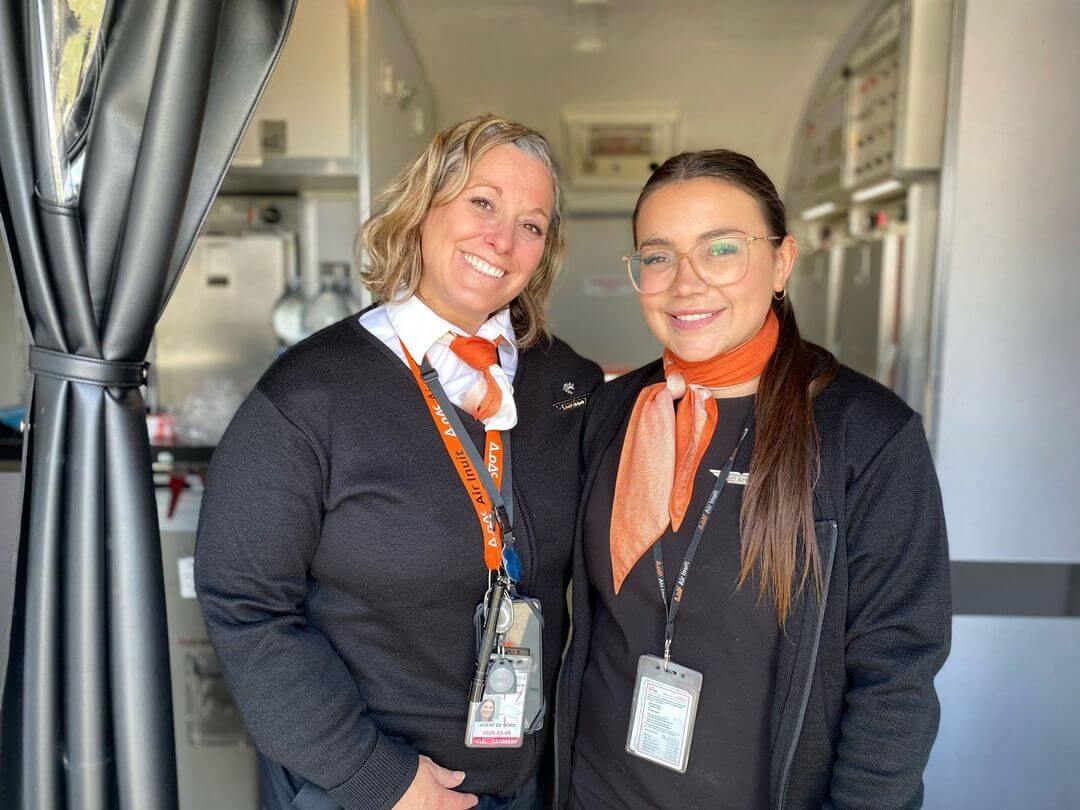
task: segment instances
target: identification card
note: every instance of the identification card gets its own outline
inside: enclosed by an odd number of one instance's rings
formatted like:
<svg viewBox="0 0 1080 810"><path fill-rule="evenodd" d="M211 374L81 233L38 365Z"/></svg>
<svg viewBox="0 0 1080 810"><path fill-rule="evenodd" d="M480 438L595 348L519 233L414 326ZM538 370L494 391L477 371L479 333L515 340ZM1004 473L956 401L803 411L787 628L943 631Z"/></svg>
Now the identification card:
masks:
<svg viewBox="0 0 1080 810"><path fill-rule="evenodd" d="M687 768L703 678L699 672L668 662L666 668L662 658L644 654L639 660L626 744L626 752L684 774Z"/></svg>
<svg viewBox="0 0 1080 810"><path fill-rule="evenodd" d="M497 622L497 647L504 652L529 657L531 669L525 701L524 722L524 734L531 734L540 730L544 725L546 709L546 699L543 686L543 619L540 602L534 598L517 595L504 599ZM477 606L474 617L478 654L485 618L483 604Z"/></svg>
<svg viewBox="0 0 1080 810"><path fill-rule="evenodd" d="M465 742L469 748L520 748L524 739L526 700L532 667L531 655L507 654L496 654L491 655L485 689L481 701L469 703Z"/></svg>

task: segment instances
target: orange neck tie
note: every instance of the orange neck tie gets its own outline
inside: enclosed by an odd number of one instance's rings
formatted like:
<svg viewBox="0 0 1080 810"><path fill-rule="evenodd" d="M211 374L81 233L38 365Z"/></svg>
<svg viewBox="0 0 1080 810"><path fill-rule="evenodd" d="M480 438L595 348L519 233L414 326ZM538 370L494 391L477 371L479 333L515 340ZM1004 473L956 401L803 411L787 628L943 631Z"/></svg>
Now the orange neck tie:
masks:
<svg viewBox="0 0 1080 810"><path fill-rule="evenodd" d="M479 420L487 419L497 413L502 403L502 393L490 370L491 366L498 365L497 345L503 339L499 336L494 342L477 336L468 337L455 336L448 346L452 352L468 365L482 374L482 380L476 386L468 391L462 404L463 408Z"/></svg>
<svg viewBox="0 0 1080 810"><path fill-rule="evenodd" d="M666 351L663 359L666 382L646 386L640 393L631 414L620 458L613 503L609 540L615 594L636 562L664 533L669 525L678 532L689 504L697 468L711 440L717 418L716 402L710 389L741 384L760 376L776 348L780 327L772 309L756 336L730 351L701 362L689 363Z"/></svg>

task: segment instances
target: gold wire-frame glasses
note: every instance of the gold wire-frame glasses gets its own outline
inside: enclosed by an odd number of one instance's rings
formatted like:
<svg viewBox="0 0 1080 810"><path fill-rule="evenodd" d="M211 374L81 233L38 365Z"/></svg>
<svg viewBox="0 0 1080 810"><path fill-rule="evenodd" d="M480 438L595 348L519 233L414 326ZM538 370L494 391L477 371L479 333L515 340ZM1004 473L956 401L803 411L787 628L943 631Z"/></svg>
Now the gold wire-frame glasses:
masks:
<svg viewBox="0 0 1080 810"><path fill-rule="evenodd" d="M671 246L650 246L624 256L633 287L641 294L652 294L666 291L674 283L681 258L687 258L697 276L711 286L723 286L737 282L744 277L749 266L750 245L756 241L783 240L783 236L760 236L727 235L703 239L684 253Z"/></svg>

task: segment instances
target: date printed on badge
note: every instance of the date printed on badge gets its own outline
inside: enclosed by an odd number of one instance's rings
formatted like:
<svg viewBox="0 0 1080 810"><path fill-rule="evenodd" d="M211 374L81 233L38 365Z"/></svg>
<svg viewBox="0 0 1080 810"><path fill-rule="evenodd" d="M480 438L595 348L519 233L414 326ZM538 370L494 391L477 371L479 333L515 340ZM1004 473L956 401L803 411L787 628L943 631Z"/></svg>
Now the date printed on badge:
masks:
<svg viewBox="0 0 1080 810"><path fill-rule="evenodd" d="M489 677L482 699L479 703L470 703L466 727L466 746L473 748L518 748L523 744L525 704L530 672L530 660L528 656L508 656L496 660L494 670L504 661L509 671L508 683L500 684L498 678Z"/></svg>

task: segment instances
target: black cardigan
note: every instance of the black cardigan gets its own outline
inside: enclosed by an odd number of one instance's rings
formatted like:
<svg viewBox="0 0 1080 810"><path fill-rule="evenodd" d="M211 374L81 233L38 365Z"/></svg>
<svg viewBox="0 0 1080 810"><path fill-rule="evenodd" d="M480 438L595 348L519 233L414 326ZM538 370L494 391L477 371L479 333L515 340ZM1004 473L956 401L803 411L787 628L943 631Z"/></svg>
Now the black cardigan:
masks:
<svg viewBox="0 0 1080 810"><path fill-rule="evenodd" d="M297 775L328 790L343 807L361 810L392 806L415 775L417 751L466 774L463 790L506 795L534 776L550 749L550 722L515 751L480 751L463 746L468 687L475 659L473 612L487 585L479 524L406 364L352 317L293 347L269 369L237 413L214 455L204 498L195 557L196 586L210 636L239 709L259 750ZM557 667L568 628L566 601L579 482L579 441L585 408L566 402L589 394L603 379L599 368L556 340L521 352L514 384L520 424L511 431L515 525L524 571L522 591L541 600L544 612L544 679L551 711ZM482 440L482 426L465 416L469 431Z"/></svg>
<svg viewBox="0 0 1080 810"><path fill-rule="evenodd" d="M816 534L823 566L825 599L819 604L811 587L793 604L782 643L770 723L771 743L770 788L772 808L916 808L922 805L922 776L937 729L940 709L932 681L949 651L951 614L947 542L938 483L919 416L891 391L844 366L814 402L814 417L821 436L822 469L814 495ZM582 518L601 458L647 380L658 370L658 360L600 388L590 402L584 434L584 488L578 522L573 575L573 637L559 679L556 725L556 807L566 806L580 687L590 643L591 605L583 552Z"/></svg>

